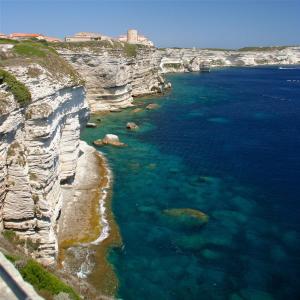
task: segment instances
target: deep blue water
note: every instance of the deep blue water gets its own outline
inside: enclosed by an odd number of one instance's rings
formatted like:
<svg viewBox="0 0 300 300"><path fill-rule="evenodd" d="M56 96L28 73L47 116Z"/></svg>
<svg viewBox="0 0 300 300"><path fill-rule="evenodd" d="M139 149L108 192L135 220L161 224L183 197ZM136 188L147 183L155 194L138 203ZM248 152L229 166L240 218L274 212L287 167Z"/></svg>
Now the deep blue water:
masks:
<svg viewBox="0 0 300 300"><path fill-rule="evenodd" d="M99 128L85 130L82 137L89 142L102 137L106 133L115 133L129 146L125 148L104 147L100 149L107 155L114 174L113 210L121 231L124 247L112 250L109 258L115 269L120 281L119 297L126 300L137 299L252 299L300 299L300 133L300 68L283 70L273 67L255 68L232 68L215 70L207 74L181 74L168 76L174 86L172 92L161 98L135 101L142 107L154 102L161 106L158 110L135 113L130 109L104 117ZM194 208L209 215L209 222L203 226L188 224L180 219L166 215L163 211L172 208ZM136 122L141 128L135 132L127 131L125 126L128 121Z"/></svg>

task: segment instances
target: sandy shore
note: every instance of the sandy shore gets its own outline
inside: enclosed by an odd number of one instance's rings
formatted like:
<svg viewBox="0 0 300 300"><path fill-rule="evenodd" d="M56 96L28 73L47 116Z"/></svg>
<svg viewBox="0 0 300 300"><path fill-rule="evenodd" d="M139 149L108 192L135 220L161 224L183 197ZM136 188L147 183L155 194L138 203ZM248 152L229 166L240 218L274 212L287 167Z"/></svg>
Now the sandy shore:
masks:
<svg viewBox="0 0 300 300"><path fill-rule="evenodd" d="M59 258L58 259L59 264L66 272L77 275L80 280L84 280L88 282L101 294L107 296L115 296L118 286L118 280L111 266L107 260L107 252L112 246L121 246L121 238L111 210L112 179L112 175L104 155L98 152L92 147L88 145L84 142L80 142L80 148L81 154L78 161L75 178L73 184L68 186L63 186L63 205L58 225Z"/></svg>

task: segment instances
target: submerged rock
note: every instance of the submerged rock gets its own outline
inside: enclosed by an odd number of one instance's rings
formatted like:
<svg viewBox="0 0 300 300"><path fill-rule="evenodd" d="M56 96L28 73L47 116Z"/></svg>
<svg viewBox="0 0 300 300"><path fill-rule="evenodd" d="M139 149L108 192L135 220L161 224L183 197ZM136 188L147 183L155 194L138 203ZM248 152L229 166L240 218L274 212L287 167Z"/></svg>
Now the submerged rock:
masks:
<svg viewBox="0 0 300 300"><path fill-rule="evenodd" d="M135 130L139 128L139 126L133 122L129 122L126 124L126 128L131 130Z"/></svg>
<svg viewBox="0 0 300 300"><path fill-rule="evenodd" d="M118 136L113 134L106 134L104 138L103 139L99 139L94 141L93 144L97 146L110 145L121 147L121 146L125 146L127 145L121 142L120 141Z"/></svg>
<svg viewBox="0 0 300 300"><path fill-rule="evenodd" d="M87 123L86 127L89 128L96 128L97 127L96 123L95 123L89 122L91 123Z"/></svg>
<svg viewBox="0 0 300 300"><path fill-rule="evenodd" d="M142 111L142 108L134 108L136 109L132 110L132 113L137 113Z"/></svg>
<svg viewBox="0 0 300 300"><path fill-rule="evenodd" d="M156 109L160 107L158 104L154 103L150 103L150 104L146 106L147 111L148 110L152 110Z"/></svg>
<svg viewBox="0 0 300 300"><path fill-rule="evenodd" d="M174 208L172 209L165 209L163 212L165 215L176 218L180 222L187 225L201 225L201 226L207 223L209 219L209 217L204 213L198 210L189 208Z"/></svg>

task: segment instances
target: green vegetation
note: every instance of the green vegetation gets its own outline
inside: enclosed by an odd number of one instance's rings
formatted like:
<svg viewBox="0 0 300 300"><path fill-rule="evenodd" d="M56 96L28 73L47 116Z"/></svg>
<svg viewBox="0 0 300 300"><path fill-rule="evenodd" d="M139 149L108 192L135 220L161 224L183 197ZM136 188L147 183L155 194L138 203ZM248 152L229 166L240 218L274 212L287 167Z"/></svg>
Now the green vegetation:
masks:
<svg viewBox="0 0 300 300"><path fill-rule="evenodd" d="M52 274L48 271L40 264L33 260L28 260L26 264L20 268L20 272L25 281L26 281L33 285L36 290L43 293L44 291L49 292L46 294L56 295L62 292L68 293L70 297L75 300L80 299L79 295L69 286L62 282L59 278Z"/></svg>
<svg viewBox="0 0 300 300"><path fill-rule="evenodd" d="M1 250L9 261L13 263L18 270L25 281L29 282L42 297L48 300L53 300L55 295L62 293L67 293L70 299L77 300L81 300L80 295L67 283L70 279L74 284L72 277L65 276L62 273L58 272L54 269L44 267L36 261L28 257L22 250L26 246L30 253L36 249L39 243L39 239L35 242L28 240L20 239L16 233L12 230L4 230L0 235ZM57 276L61 276L67 280L66 283ZM21 243L23 243L22 247L15 247Z"/></svg>
<svg viewBox="0 0 300 300"><path fill-rule="evenodd" d="M19 41L8 39L0 38L0 44L17 44L18 42Z"/></svg>
<svg viewBox="0 0 300 300"><path fill-rule="evenodd" d="M124 50L125 54L129 57L136 57L137 53L137 45L125 43L124 46Z"/></svg>
<svg viewBox="0 0 300 300"><path fill-rule="evenodd" d="M14 96L15 98L21 106L23 106L27 104L31 101L31 95L27 87L22 83L17 80L15 76L8 72L2 69L0 69L0 81L4 82L8 85L9 89Z"/></svg>
<svg viewBox="0 0 300 300"><path fill-rule="evenodd" d="M234 49L220 48L203 48L203 50L219 51L237 51Z"/></svg>
<svg viewBox="0 0 300 300"><path fill-rule="evenodd" d="M266 47L244 47L237 50L240 51L268 51L283 50L287 48L288 47L290 46L268 46Z"/></svg>
<svg viewBox="0 0 300 300"><path fill-rule="evenodd" d="M163 66L167 68L173 68L178 69L182 66L181 65L180 63L165 63Z"/></svg>
<svg viewBox="0 0 300 300"><path fill-rule="evenodd" d="M5 256L8 260L14 264L16 262L20 259L20 257L8 254L5 254Z"/></svg>
<svg viewBox="0 0 300 300"><path fill-rule="evenodd" d="M13 49L15 53L21 56L32 57L36 56L37 57L45 57L47 53L44 48L43 44L36 43L32 42L23 42L25 43L20 43L15 45Z"/></svg>
<svg viewBox="0 0 300 300"><path fill-rule="evenodd" d="M13 41L10 42L15 46L3 57L1 57L0 66L29 66L28 73L29 77L35 77L39 76L42 72L38 68L30 67L31 64L37 64L46 69L53 77L59 81L65 76L69 76L74 84L84 84L78 73L62 58L59 55L53 47L53 44L42 40L30 39L31 40L19 41L20 42Z"/></svg>
<svg viewBox="0 0 300 300"><path fill-rule="evenodd" d="M110 40L99 40L97 41L74 42L68 42L56 43L52 45L54 48L59 49L64 48L73 51L81 51L86 48L87 49L93 52L97 53L103 50L104 49L110 51L119 51L128 57L134 57L137 55L138 49L141 49L146 47L144 45L130 44L129 43Z"/></svg>
<svg viewBox="0 0 300 300"><path fill-rule="evenodd" d="M3 237L11 242L12 241L16 239L17 237L15 232L11 230L4 230L2 233Z"/></svg>

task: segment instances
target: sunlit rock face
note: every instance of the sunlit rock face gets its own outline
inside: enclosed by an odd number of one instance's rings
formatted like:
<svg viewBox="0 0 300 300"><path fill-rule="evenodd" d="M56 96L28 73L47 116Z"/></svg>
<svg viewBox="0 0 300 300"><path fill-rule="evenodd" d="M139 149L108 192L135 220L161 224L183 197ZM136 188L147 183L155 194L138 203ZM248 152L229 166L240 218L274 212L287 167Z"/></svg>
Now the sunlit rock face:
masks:
<svg viewBox="0 0 300 300"><path fill-rule="evenodd" d="M6 68L27 86L32 96L32 101L27 107L20 107L16 100L7 90L4 84L0 86L1 93L7 93L0 115L0 219L1 229L12 229L22 238L31 240L37 247L30 253L44 264L54 263L57 252L56 224L62 204L61 184L73 180L79 151L79 137L81 126L85 125L88 115L88 107L85 101L85 92L82 86L74 84L68 76L63 77L59 80L52 78L47 71L39 66L33 66L40 69L40 75L34 78L27 75L27 67L18 67Z"/></svg>
<svg viewBox="0 0 300 300"><path fill-rule="evenodd" d="M179 49L175 48L157 49L158 63L162 73L177 72L182 72L201 71L201 64L205 62L206 63L213 67L222 66L246 66L269 65L277 65L300 64L300 47L271 47L267 48L253 48L234 51L232 50L218 50L184 48Z"/></svg>
<svg viewBox="0 0 300 300"><path fill-rule="evenodd" d="M87 95L87 99L92 113L104 111L111 111L132 106L133 97L142 96L162 92L166 86L164 78L160 75L156 52L155 48L146 47L138 49L135 57L128 57L122 49L102 48L93 47L95 48L67 49L58 49L59 54L63 57L79 72L86 82Z"/></svg>

